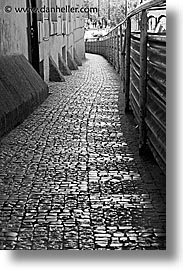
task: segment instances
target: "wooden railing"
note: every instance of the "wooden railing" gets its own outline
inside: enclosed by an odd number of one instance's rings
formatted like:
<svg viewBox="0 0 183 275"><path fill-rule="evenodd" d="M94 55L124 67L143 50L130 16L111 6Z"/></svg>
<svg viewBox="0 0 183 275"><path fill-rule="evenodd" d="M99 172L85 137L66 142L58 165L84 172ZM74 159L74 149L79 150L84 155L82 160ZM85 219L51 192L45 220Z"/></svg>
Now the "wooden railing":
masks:
<svg viewBox="0 0 183 275"><path fill-rule="evenodd" d="M165 172L166 162L166 34L158 33L149 33L147 30L148 11L156 9L166 9L166 0L153 0L140 6L131 12L126 18L126 19L114 28L105 36L96 39L91 39L85 42L86 52L103 55L113 66L120 75L122 83L123 91L125 94L125 112L132 110L135 117L138 123L139 129L139 151L141 155L148 144L153 154L163 171ZM140 27L140 31L136 32L131 32L131 19L138 14L141 16Z"/></svg>

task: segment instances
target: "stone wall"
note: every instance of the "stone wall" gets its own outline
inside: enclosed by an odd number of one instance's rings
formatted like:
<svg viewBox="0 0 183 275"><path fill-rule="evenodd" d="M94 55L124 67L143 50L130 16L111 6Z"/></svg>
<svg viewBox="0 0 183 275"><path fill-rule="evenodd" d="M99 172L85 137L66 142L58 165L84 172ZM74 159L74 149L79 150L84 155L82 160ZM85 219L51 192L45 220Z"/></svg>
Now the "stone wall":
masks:
<svg viewBox="0 0 183 275"><path fill-rule="evenodd" d="M0 3L0 55L6 55L14 53L18 53L22 54L26 57L28 58L28 51L27 30L27 17L25 13L16 13L14 10L15 7L26 7L26 1L21 0L1 0ZM8 13L5 12L4 9L7 5L12 7L12 12Z"/></svg>
<svg viewBox="0 0 183 275"><path fill-rule="evenodd" d="M1 137L23 121L27 116L31 113L45 100L48 95L48 87L42 79L33 68L28 61L23 55L9 55L5 56L0 56L0 137Z"/></svg>
<svg viewBox="0 0 183 275"><path fill-rule="evenodd" d="M69 52L74 61L75 51L80 60L84 59L85 55L84 34L84 14L80 13L67 13L63 14L58 12L57 15L53 14L48 18L43 17L38 20L39 32L39 47L40 61L43 65L44 77L43 77L45 81L49 81L49 62L50 56L54 60L55 64L59 67L59 56L60 54L65 61L66 65L68 65L67 52ZM67 0L55 1L55 5L59 7L66 7L66 5L70 5L72 7L82 7L83 0ZM46 5L47 2L50 7L54 7L54 2L43 0L41 5Z"/></svg>

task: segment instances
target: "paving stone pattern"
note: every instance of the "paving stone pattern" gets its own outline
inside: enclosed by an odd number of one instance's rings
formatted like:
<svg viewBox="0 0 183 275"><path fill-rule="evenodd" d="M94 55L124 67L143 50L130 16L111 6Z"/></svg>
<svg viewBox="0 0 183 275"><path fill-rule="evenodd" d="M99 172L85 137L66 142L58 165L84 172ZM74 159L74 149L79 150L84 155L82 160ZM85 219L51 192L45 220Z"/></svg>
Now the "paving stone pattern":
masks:
<svg viewBox="0 0 183 275"><path fill-rule="evenodd" d="M72 76L66 76L66 83L50 83L50 96L29 118L0 141L0 249L7 250L18 249L95 250L144 250L165 249L165 180L159 169L152 159L138 157L138 134L135 125L130 117L124 114L124 101L122 93L119 100L120 82L118 76L112 68L103 57L88 54L83 66L77 71L72 72Z"/></svg>

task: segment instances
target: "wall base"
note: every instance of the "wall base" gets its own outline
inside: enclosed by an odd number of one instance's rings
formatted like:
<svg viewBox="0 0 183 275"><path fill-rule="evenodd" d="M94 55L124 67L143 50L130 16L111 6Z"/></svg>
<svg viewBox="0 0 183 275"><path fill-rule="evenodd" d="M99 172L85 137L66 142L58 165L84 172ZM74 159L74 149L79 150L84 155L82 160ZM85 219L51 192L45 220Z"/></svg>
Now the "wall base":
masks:
<svg viewBox="0 0 183 275"><path fill-rule="evenodd" d="M67 54L68 66L70 70L78 70L78 67L76 63L73 59L69 51L67 51Z"/></svg>
<svg viewBox="0 0 183 275"><path fill-rule="evenodd" d="M47 98L48 94L48 87L39 75L30 64L26 58L22 55L12 55L8 56L0 56L0 138L7 133L19 124L30 114Z"/></svg>
<svg viewBox="0 0 183 275"><path fill-rule="evenodd" d="M82 66L82 62L78 56L74 47L74 59L76 63L78 66Z"/></svg>
<svg viewBox="0 0 183 275"><path fill-rule="evenodd" d="M72 74L64 59L63 58L60 53L58 55L59 69L64 76L71 75Z"/></svg>
<svg viewBox="0 0 183 275"><path fill-rule="evenodd" d="M58 67L57 65L51 56L49 58L49 81L54 82L65 82L65 79Z"/></svg>

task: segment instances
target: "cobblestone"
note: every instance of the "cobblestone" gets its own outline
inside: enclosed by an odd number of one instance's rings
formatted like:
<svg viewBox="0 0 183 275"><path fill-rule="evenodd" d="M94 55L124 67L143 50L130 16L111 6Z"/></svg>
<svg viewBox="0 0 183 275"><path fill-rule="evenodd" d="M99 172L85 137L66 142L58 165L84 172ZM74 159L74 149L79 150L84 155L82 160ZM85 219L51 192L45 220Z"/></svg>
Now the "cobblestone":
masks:
<svg viewBox="0 0 183 275"><path fill-rule="evenodd" d="M138 154L138 135L136 126L132 116L124 114L124 96L121 91L119 78L111 66L101 56L87 55L87 59L79 70L73 72L72 76L67 76L64 83L50 83L50 96L42 105L19 126L0 141L0 249L9 249L102 250L150 250L166 248L165 199L165 181L164 177L152 158L148 156L142 158Z"/></svg>

